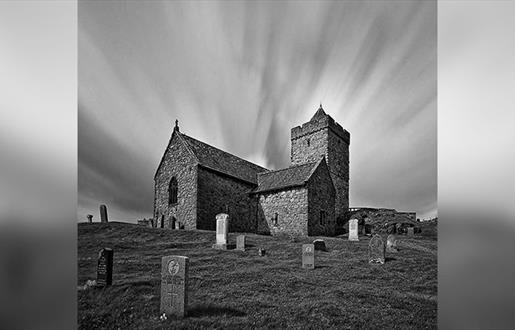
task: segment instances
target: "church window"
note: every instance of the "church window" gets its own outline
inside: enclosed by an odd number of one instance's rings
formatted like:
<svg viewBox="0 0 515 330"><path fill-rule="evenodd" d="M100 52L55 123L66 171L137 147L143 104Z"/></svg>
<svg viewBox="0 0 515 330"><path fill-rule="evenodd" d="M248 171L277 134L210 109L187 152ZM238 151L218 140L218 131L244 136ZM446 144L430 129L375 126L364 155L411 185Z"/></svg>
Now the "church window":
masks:
<svg viewBox="0 0 515 330"><path fill-rule="evenodd" d="M273 219L272 220L274 226L278 226L278 213L275 213L275 215Z"/></svg>
<svg viewBox="0 0 515 330"><path fill-rule="evenodd" d="M326 211L322 210L320 212L320 225L326 225Z"/></svg>
<svg viewBox="0 0 515 330"><path fill-rule="evenodd" d="M170 205L177 204L177 196L178 192L177 181L175 177L172 177L171 181L170 179L169 190L169 203Z"/></svg>
<svg viewBox="0 0 515 330"><path fill-rule="evenodd" d="M310 140L308 137L307 141L307 145L309 148L310 144Z"/></svg>

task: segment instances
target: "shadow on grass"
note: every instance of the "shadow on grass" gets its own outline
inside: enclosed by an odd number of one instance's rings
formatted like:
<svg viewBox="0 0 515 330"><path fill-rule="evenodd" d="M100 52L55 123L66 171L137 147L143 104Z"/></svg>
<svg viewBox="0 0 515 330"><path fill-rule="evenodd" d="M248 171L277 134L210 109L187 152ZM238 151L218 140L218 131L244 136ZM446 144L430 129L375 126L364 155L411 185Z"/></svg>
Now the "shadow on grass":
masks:
<svg viewBox="0 0 515 330"><path fill-rule="evenodd" d="M323 265L319 265L314 267L316 268L314 269L328 268L329 268L329 266Z"/></svg>
<svg viewBox="0 0 515 330"><path fill-rule="evenodd" d="M232 308L226 307L220 307L209 305L207 306L196 306L191 309L188 309L188 317L195 318L195 317L216 316L226 315L227 316L246 316L246 313Z"/></svg>
<svg viewBox="0 0 515 330"><path fill-rule="evenodd" d="M396 259L397 258L390 257L386 257L385 260L385 262L395 261Z"/></svg>

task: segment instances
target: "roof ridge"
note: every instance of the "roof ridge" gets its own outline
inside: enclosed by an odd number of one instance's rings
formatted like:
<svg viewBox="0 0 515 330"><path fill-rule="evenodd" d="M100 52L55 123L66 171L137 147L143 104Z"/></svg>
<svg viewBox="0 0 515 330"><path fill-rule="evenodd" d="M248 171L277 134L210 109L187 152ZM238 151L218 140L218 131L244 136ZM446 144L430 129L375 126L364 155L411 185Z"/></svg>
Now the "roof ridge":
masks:
<svg viewBox="0 0 515 330"><path fill-rule="evenodd" d="M268 169L245 159L243 158L228 152L216 147L209 144L205 142L195 138L183 133L180 134L184 137L186 137L196 141L206 145L219 151L229 155L237 158L248 163L261 168L267 171L269 171Z"/></svg>
<svg viewBox="0 0 515 330"><path fill-rule="evenodd" d="M260 175L269 174L291 169L303 166L311 165L312 166L320 161L315 161L317 162L312 162L300 164L295 165L280 169L276 170L270 170L266 172L260 172L256 174Z"/></svg>

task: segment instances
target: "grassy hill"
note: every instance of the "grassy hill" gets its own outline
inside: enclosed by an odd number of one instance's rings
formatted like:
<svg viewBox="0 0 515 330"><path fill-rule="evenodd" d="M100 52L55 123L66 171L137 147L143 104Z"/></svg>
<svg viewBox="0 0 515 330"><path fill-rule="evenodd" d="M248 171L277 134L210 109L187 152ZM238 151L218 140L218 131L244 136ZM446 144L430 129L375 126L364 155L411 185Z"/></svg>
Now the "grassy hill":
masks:
<svg viewBox="0 0 515 330"><path fill-rule="evenodd" d="M350 242L345 239L324 237L329 252L316 251L316 270L301 269L301 244L312 242L317 236L293 242L275 237L247 234L247 251L222 251L211 249L216 233L208 231L191 231L148 228L131 224L113 222L108 224L92 224L82 223L78 225L78 285L84 285L87 280L96 278L96 261L99 250L104 247L114 248L113 286L103 289L78 290L78 321L80 329L106 328L113 329L210 328L387 328L437 328L437 240L431 237L399 238L400 252L388 254L385 265L368 265L368 237L360 237L360 242ZM159 320L161 256L184 255L190 258L188 318ZM257 248L266 248L266 257L258 257ZM237 233L229 233L229 241L234 244Z"/></svg>

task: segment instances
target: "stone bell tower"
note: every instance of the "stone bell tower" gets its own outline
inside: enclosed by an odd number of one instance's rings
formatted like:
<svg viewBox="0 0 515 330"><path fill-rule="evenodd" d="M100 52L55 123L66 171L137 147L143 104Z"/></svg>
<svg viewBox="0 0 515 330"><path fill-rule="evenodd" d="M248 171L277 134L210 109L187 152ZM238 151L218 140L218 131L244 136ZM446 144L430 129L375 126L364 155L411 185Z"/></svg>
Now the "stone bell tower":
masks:
<svg viewBox="0 0 515 330"><path fill-rule="evenodd" d="M347 130L343 129L341 125L335 122L333 118L325 113L321 105L309 122L291 129L291 166L295 165L317 161L324 156L328 165L332 180L336 190L335 212L337 223L340 223L348 210L349 204L349 156L350 134Z"/></svg>

